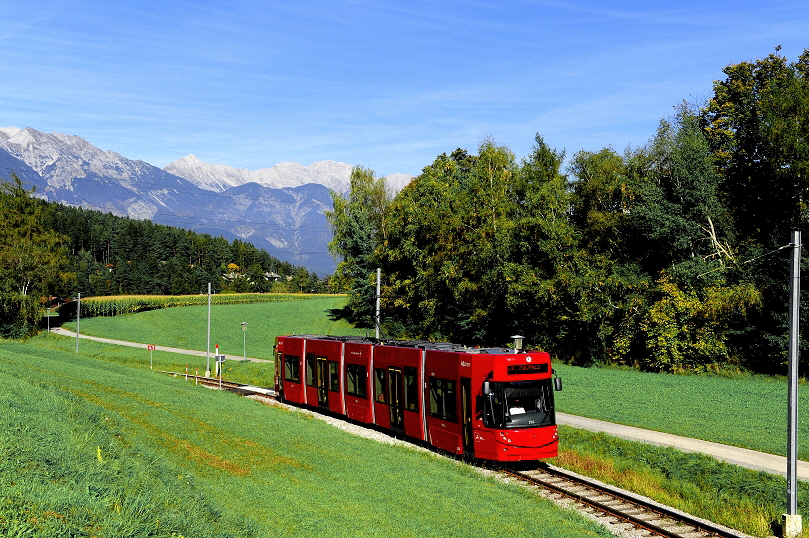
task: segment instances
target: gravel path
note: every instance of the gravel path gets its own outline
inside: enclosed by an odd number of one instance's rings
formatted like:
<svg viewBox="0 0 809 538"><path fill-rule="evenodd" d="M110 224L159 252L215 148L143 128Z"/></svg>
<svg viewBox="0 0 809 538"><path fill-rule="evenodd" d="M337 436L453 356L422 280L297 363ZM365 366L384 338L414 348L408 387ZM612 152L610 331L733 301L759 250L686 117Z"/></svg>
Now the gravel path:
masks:
<svg viewBox="0 0 809 538"><path fill-rule="evenodd" d="M80 334L79 338L119 345L141 348L146 348L147 344L117 340ZM203 351L183 349L157 345L155 351L163 351L204 357L207 356L207 352ZM271 360L257 358L253 358L236 355L225 355L226 360L245 360L255 362L260 362L271 363ZM60 328L52 328L50 332L74 338L76 337L76 333L72 331L59 327ZM212 349L209 356L214 357L214 352Z"/></svg>

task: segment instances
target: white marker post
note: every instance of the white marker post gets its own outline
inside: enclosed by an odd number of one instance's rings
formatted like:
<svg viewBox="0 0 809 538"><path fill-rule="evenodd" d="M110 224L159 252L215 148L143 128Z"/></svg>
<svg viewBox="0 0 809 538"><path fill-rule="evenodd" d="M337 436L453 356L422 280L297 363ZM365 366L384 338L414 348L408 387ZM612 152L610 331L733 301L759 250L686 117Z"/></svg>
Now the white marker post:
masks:
<svg viewBox="0 0 809 538"><path fill-rule="evenodd" d="M215 356L216 364L216 371L219 378L219 385L220 391L222 388L222 382L223 368L225 360L225 355L221 355L217 353Z"/></svg>
<svg viewBox="0 0 809 538"><path fill-rule="evenodd" d="M147 347L150 353L150 370L154 369L153 368L153 352L156 348L156 346L154 345L148 345Z"/></svg>
<svg viewBox="0 0 809 538"><path fill-rule="evenodd" d="M246 361L246 335L248 322L241 322L241 324L243 332L243 357Z"/></svg>

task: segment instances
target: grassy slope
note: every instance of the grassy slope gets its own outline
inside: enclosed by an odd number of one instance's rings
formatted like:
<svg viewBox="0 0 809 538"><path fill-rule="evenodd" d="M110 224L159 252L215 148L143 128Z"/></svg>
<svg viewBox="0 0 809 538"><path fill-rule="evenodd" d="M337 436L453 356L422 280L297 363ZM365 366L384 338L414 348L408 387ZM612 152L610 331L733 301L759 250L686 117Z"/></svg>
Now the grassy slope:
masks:
<svg viewBox="0 0 809 538"><path fill-rule="evenodd" d="M317 297L308 300L236 305L215 305L211 307L211 353L217 343L222 353L241 355L244 349L244 336L240 322L247 322L246 346L249 357L272 359L272 348L275 336L296 333L343 335L365 335L368 331L354 328L344 321L332 321L326 315L326 311L344 306L345 297ZM148 311L128 316L87 318L81 321L80 331L84 334L106 337L121 340L205 351L207 346L207 305ZM75 331L75 323L67 323L65 327Z"/></svg>
<svg viewBox="0 0 809 538"><path fill-rule="evenodd" d="M39 346L0 342L0 401L6 411L0 415L0 529L11 535L162 536L380 535L419 536L503 535L566 536L607 535L604 531L576 515L563 512L517 487L507 486L431 454L376 443L347 434L301 414L267 406L226 393L221 393L140 369Z"/></svg>

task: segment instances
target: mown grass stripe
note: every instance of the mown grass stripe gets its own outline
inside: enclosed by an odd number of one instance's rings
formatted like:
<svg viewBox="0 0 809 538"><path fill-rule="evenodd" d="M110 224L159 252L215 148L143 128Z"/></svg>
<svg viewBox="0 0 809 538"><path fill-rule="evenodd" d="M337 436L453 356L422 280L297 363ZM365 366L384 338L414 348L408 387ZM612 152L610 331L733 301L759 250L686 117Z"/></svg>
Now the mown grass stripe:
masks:
<svg viewBox="0 0 809 538"><path fill-rule="evenodd" d="M71 353L24 344L0 343L0 384L16 384L20 389L4 395L10 407L17 406L19 413L0 415L0 447L17 446L14 457L0 459L0 495L11 502L0 502L0 533L8 531L46 535L146 536L274 536L279 534L336 536L390 534L420 536L485 535L496 529L499 534L544 536L608 536L604 530L574 514L565 513L516 487L503 485L466 470L452 462L401 447L383 445L351 435L304 416L144 370ZM65 517L47 517L51 512Z"/></svg>

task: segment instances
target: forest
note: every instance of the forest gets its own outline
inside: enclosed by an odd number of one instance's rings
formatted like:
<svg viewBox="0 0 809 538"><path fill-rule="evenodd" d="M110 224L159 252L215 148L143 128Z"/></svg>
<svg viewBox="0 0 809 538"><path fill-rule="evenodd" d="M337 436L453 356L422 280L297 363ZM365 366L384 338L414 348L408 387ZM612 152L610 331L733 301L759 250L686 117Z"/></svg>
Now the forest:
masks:
<svg viewBox="0 0 809 538"><path fill-rule="evenodd" d="M211 283L213 292L323 292L327 284L314 273L276 258L248 243L237 239L230 241L223 238L106 213L42 201L33 196L34 192L24 188L18 178L13 176L0 184L0 336L20 337L36 331L42 311L49 305L81 296L145 294L176 295L207 293L207 284Z"/></svg>
<svg viewBox="0 0 809 538"><path fill-rule="evenodd" d="M343 315L353 322L372 328L376 269L381 268L382 332L389 336L445 340L484 345L502 345L514 334L572 364L609 363L656 371L694 372L738 370L784 374L787 354L790 231L806 229L809 188L809 49L793 63L776 52L764 58L727 66L704 103L682 103L671 117L664 118L646 146L617 151L612 147L569 155L550 147L537 135L532 153L521 159L492 139L483 140L474 155L463 149L440 155L396 197L387 196L383 180L366 168L355 167L348 195L333 194L334 210L327 215L335 233L330 248L340 261L334 278L351 296ZM801 292L801 319L807 315L809 292ZM804 275L807 265L806 249L802 249Z"/></svg>

